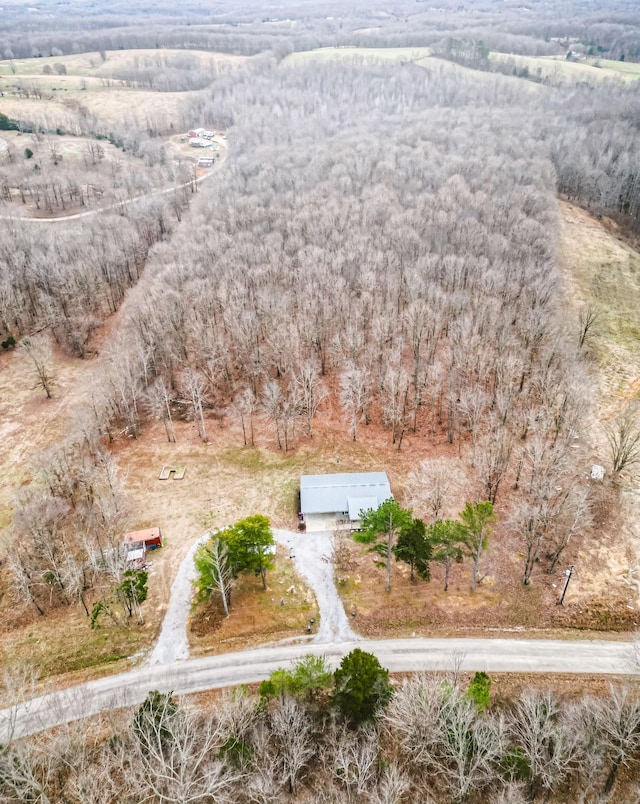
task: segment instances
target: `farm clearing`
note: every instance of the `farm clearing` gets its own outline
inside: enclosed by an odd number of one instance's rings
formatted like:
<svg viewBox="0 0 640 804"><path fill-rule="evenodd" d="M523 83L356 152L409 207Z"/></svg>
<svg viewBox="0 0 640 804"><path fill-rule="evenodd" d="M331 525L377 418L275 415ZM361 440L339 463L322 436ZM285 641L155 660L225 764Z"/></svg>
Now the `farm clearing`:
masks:
<svg viewBox="0 0 640 804"><path fill-rule="evenodd" d="M14 606L12 591L5 583L0 601L4 614L0 648L5 661L31 661L42 676L75 668L74 676L114 671L127 665L132 654L141 659L148 651L160 627L175 572L190 545L202 534L206 516L219 528L256 512L268 515L275 527L296 529L299 474L337 471L364 471L380 467L387 470L395 497L405 503L408 475L424 457L446 459L462 481L447 503L445 515L454 516L463 507L471 479L443 439L432 440L428 433L407 434L401 453L389 446L389 433L378 426L361 427L359 441L348 441L338 411L328 409L318 417L313 440L299 433L295 448L286 453L275 449L274 434L260 417L255 421L256 447L244 446L239 419L227 417L210 427L209 443L203 445L194 422L175 422L177 443L168 443L162 423L148 423L139 438L120 438L110 446L131 504L129 528L162 526L166 545L150 556L149 598L145 605L145 626L119 630L106 627L94 633L80 610L59 609L44 619ZM635 584L639 538L635 497L625 494L622 520L607 519L612 504L604 492L599 545L582 544L566 557L577 566L565 607L556 607L560 575L540 576L526 589L516 580L522 550L503 522L498 524L488 552L482 559L484 580L473 596L468 591L470 565L454 565L449 593L442 592L441 568L433 564L431 583L411 584L403 564L394 566L392 593L383 594L383 575L366 549L351 542L340 545L335 576L348 613L354 610L353 626L362 635L476 634L488 628L503 633L563 633L627 630L638 622L640 598ZM71 432L76 412L86 405L97 374L101 371L100 355L88 360L76 360L56 351L54 367L56 382L51 401L33 387L32 370L18 350L0 355L0 399L4 438L0 440L2 532L3 555L11 548L10 522L13 494L33 478L32 462L37 453ZM276 570L269 576L269 592L262 593L258 579L244 578L234 594L234 610L229 621L222 622L215 603L199 611L191 626L192 649L197 655L257 644L261 641L302 636L304 624L314 610L306 591L280 607L282 589L306 589L284 551L279 547ZM613 349L625 365L640 365L633 338L616 339L611 301L597 289L603 265L617 265L616 295L630 301L619 313L631 328L638 255L602 224L575 207L562 202L563 258L585 301L595 294L604 306L596 347L600 356ZM601 416L605 415L617 366L602 358ZM187 467L183 480L159 480L163 465ZM627 393L635 374L631 370L627 383L614 389L620 395ZM602 440L595 439L593 457L602 459ZM93 337L97 353L105 328Z"/></svg>

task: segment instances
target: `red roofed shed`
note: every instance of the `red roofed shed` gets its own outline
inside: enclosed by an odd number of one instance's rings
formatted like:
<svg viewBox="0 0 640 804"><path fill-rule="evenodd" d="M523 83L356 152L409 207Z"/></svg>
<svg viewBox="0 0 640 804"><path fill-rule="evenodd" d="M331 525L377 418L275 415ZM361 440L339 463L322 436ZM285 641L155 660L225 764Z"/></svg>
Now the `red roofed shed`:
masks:
<svg viewBox="0 0 640 804"><path fill-rule="evenodd" d="M124 535L124 543L143 543L147 549L154 549L162 546L162 535L159 527L156 527L137 531L129 532Z"/></svg>

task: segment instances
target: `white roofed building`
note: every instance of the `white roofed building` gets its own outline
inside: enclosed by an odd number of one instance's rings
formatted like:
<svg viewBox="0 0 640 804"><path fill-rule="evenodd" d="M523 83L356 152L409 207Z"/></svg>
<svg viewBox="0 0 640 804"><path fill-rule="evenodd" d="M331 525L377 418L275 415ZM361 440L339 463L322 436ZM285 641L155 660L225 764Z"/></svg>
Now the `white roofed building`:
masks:
<svg viewBox="0 0 640 804"><path fill-rule="evenodd" d="M386 500L392 497L389 481L386 472L372 472L368 473L350 473L300 476L300 511L304 518L308 531L334 529L336 521L348 522L352 527L357 526L362 511L376 508Z"/></svg>

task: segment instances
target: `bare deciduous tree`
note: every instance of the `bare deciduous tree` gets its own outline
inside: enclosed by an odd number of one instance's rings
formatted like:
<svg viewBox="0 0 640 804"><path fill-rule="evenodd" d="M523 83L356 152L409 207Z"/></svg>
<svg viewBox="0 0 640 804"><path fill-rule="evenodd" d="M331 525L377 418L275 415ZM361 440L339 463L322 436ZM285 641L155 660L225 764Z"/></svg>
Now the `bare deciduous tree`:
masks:
<svg viewBox="0 0 640 804"><path fill-rule="evenodd" d="M47 399L51 399L51 391L54 380L53 370L51 365L52 355L51 348L47 340L43 336L24 337L21 342L21 346L33 364L38 380L36 387L41 387L45 392Z"/></svg>
<svg viewBox="0 0 640 804"><path fill-rule="evenodd" d="M593 336L593 329L599 319L599 312L592 305L587 305L580 308L579 321L579 329L578 346L581 350L585 345Z"/></svg>
<svg viewBox="0 0 640 804"><path fill-rule="evenodd" d="M610 446L613 472L618 475L623 469L636 465L640 462L640 419L638 403L629 402L624 410L607 423L605 430L606 436Z"/></svg>
<svg viewBox="0 0 640 804"><path fill-rule="evenodd" d="M204 414L204 405L207 401L204 380L201 374L195 369L189 368L181 373L179 379L181 385L189 400L193 418L197 423L198 429L198 433L203 442L207 443L208 439Z"/></svg>
<svg viewBox="0 0 640 804"><path fill-rule="evenodd" d="M163 696L163 705L138 715L134 723L131 748L134 761L129 763L133 774L128 781L131 790L137 790L139 795L148 796L157 801L169 804L211 799L222 802L232 801L232 788L244 777L242 772L231 769L227 763L218 759L219 743L212 718L190 710L176 709L169 704L169 696Z"/></svg>
<svg viewBox="0 0 640 804"><path fill-rule="evenodd" d="M257 406L257 400L252 388L248 387L235 396L234 405L240 416L243 436L243 442L244 446L250 445L254 447L254 439L253 416ZM247 442L247 434L246 423L247 418L249 426L249 442Z"/></svg>
<svg viewBox="0 0 640 804"><path fill-rule="evenodd" d="M455 491L457 484L454 472L449 461L440 459L425 459L420 464L418 468L410 472L408 477L407 490L411 507L418 512L427 511L434 522L442 515L448 497Z"/></svg>
<svg viewBox="0 0 640 804"><path fill-rule="evenodd" d="M611 686L608 697L594 701L598 726L598 736L611 765L603 789L603 795L609 795L613 789L620 767L624 765L637 764L640 747L640 699L628 686Z"/></svg>
<svg viewBox="0 0 640 804"><path fill-rule="evenodd" d="M319 407L328 395L326 387L320 378L320 371L316 361L307 358L298 368L294 375L295 381L299 390L300 396L300 408L307 421L307 434L312 438L312 424Z"/></svg>
<svg viewBox="0 0 640 804"><path fill-rule="evenodd" d="M265 416L269 420L273 423L275 430L278 449L282 449L281 432L280 428L283 416L282 410L283 406L283 397L280 386L276 380L270 380L266 384L263 390L262 402L261 406Z"/></svg>
<svg viewBox="0 0 640 804"><path fill-rule="evenodd" d="M172 443L176 441L175 431L173 425L173 420L171 410L169 389L163 377L158 377L152 384L148 386L145 393L147 405L150 414L153 418L161 420L164 425L168 441Z"/></svg>
<svg viewBox="0 0 640 804"><path fill-rule="evenodd" d="M377 787L370 795L372 804L398 804L405 799L406 795L411 789L411 780L407 772L400 767L398 763L394 762L386 762ZM428 797L421 797L422 804L433 804Z"/></svg>
<svg viewBox="0 0 640 804"><path fill-rule="evenodd" d="M392 435L392 444L397 444L398 452L401 448L402 442L408 419L409 409L408 399L410 382L408 373L402 366L392 365L386 370L382 398L384 424L391 427Z"/></svg>
<svg viewBox="0 0 640 804"><path fill-rule="evenodd" d="M534 796L539 789L551 790L568 776L579 754L580 748L580 736L571 727L570 720L553 694L534 690L525 690L508 716L507 729L515 744L526 759L529 771L529 795Z"/></svg>
<svg viewBox="0 0 640 804"><path fill-rule="evenodd" d="M366 420L366 412L369 401L369 390L370 377L369 372L365 369L350 365L342 372L340 378L340 403L353 441L357 441L357 428L359 423Z"/></svg>
<svg viewBox="0 0 640 804"><path fill-rule="evenodd" d="M358 729L355 733L351 730L344 727L338 727L330 742L329 749L331 753L331 770L336 779L345 786L350 795L363 796L370 790L372 783L375 778L380 749L378 732L374 726L368 725Z"/></svg>
<svg viewBox="0 0 640 804"><path fill-rule="evenodd" d="M272 732L279 746L277 755L283 778L287 785L290 793L294 796L297 791L300 773L315 753L315 749L312 738L312 724L307 710L294 698L288 696L279 700L271 715L270 721Z"/></svg>

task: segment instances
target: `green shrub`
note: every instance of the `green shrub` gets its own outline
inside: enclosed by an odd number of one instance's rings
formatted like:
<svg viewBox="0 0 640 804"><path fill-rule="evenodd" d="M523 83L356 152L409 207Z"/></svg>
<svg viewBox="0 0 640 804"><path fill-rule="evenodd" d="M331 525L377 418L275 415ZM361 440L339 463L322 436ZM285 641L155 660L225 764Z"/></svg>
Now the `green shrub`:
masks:
<svg viewBox="0 0 640 804"><path fill-rule="evenodd" d="M475 673L474 677L470 683L467 693L467 697L474 703L478 711L481 712L488 708L490 704L490 695L491 679L485 672L480 671Z"/></svg>
<svg viewBox="0 0 640 804"><path fill-rule="evenodd" d="M344 657L334 676L335 687L334 701L344 716L356 724L375 718L381 710L385 708L391 698L393 690L388 681L388 671L382 667L374 655L357 648Z"/></svg>

